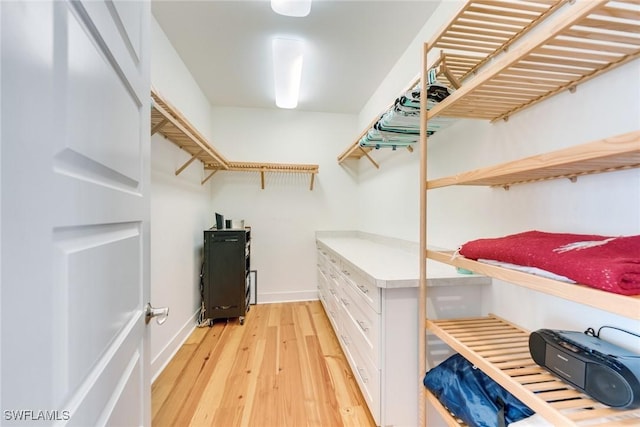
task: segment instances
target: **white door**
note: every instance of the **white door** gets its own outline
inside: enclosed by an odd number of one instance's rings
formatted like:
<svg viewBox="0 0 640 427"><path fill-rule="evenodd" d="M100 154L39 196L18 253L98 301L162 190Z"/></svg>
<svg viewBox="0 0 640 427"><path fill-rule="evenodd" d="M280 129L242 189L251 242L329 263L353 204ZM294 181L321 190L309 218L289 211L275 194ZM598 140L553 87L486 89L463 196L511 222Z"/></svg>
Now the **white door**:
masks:
<svg viewBox="0 0 640 427"><path fill-rule="evenodd" d="M149 3L136 1L30 1L18 2L2 0L0 4L1 52L1 254L1 304L0 425L150 425L149 350L144 308L149 296L149 113L150 85L149 54Z"/></svg>

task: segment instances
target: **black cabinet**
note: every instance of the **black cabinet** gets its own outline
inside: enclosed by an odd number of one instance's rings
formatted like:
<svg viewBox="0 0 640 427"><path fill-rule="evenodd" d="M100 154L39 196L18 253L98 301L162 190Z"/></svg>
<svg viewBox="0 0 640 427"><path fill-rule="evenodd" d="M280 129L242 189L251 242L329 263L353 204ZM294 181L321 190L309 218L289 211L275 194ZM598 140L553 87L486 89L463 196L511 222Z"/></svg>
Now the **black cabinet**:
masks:
<svg viewBox="0 0 640 427"><path fill-rule="evenodd" d="M250 306L250 289L249 282L251 233L249 228L239 229L218 230L214 229L204 231L204 244L203 285L202 294L204 305L204 319L232 318L238 316L240 324L244 324L244 317Z"/></svg>

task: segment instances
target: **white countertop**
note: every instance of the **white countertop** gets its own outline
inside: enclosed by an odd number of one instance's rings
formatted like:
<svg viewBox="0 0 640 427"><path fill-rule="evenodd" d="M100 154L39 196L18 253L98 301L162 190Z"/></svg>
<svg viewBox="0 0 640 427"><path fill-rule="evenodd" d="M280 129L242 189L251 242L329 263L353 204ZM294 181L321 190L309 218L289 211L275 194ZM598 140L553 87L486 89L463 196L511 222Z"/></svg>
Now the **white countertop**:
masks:
<svg viewBox="0 0 640 427"><path fill-rule="evenodd" d="M417 243L360 232L327 232L316 232L316 240L343 258L353 267L374 279L378 287L388 288L409 287L419 287L419 248ZM440 286L470 284L489 284L491 279L487 277L473 274L461 274L456 271L455 267L432 260L427 260L427 286Z"/></svg>

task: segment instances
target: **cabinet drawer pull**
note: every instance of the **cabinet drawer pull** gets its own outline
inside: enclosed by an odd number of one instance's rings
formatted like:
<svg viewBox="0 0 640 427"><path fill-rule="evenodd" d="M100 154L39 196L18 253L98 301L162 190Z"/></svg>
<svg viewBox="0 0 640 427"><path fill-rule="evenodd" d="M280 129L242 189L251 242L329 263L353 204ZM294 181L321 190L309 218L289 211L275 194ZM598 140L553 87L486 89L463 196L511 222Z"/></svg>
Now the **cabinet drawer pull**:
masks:
<svg viewBox="0 0 640 427"><path fill-rule="evenodd" d="M343 335L341 335L341 337L346 346L349 346L350 344L348 338Z"/></svg>
<svg viewBox="0 0 640 427"><path fill-rule="evenodd" d="M351 276L350 275L349 271L345 270L341 270L343 271L341 272L347 276Z"/></svg>
<svg viewBox="0 0 640 427"><path fill-rule="evenodd" d="M349 306L349 301L344 299L345 298L340 298L340 299L343 304L343 305L348 306Z"/></svg>
<svg viewBox="0 0 640 427"><path fill-rule="evenodd" d="M358 284L357 286L362 292L366 294L367 292L368 294L369 289L366 287L362 285L360 285Z"/></svg>
<svg viewBox="0 0 640 427"><path fill-rule="evenodd" d="M367 332L369 329L370 328L366 327L366 323L363 321L357 321L357 323L363 331Z"/></svg>
<svg viewBox="0 0 640 427"><path fill-rule="evenodd" d="M365 370L361 368L357 368L358 373L364 383L368 383L368 377L364 374L366 374L366 371Z"/></svg>

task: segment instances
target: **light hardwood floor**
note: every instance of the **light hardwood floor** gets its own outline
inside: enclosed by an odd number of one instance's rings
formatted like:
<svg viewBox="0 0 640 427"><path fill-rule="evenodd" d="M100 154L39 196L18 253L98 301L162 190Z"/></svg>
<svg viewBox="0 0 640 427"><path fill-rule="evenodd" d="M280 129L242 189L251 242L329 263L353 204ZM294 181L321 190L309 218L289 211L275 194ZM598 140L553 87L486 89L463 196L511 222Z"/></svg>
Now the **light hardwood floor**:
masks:
<svg viewBox="0 0 640 427"><path fill-rule="evenodd" d="M214 322L213 327L197 328L154 383L152 387L152 426L239 426L262 427L299 426L351 426L366 427L375 425L320 302L307 302L252 305L243 326L236 320Z"/></svg>

